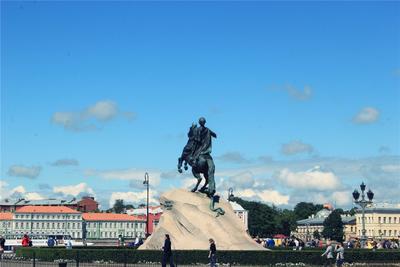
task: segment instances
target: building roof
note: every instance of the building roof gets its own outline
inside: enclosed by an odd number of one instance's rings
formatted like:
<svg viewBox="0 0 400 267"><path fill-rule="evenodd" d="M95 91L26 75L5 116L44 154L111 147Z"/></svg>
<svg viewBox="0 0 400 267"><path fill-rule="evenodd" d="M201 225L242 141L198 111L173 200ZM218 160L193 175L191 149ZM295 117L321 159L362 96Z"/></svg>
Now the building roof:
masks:
<svg viewBox="0 0 400 267"><path fill-rule="evenodd" d="M232 201L229 202L231 206L234 211L245 211L245 210L241 205L236 202Z"/></svg>
<svg viewBox="0 0 400 267"><path fill-rule="evenodd" d="M17 208L16 213L60 213L75 214L79 214L81 213L68 207L62 206L24 206L22 207Z"/></svg>
<svg viewBox="0 0 400 267"><path fill-rule="evenodd" d="M365 212L368 213L390 213L399 214L400 212L400 204L381 203L374 203L372 206L368 207L366 207ZM362 212L360 208L359 210L358 208L357 213L361 213Z"/></svg>
<svg viewBox="0 0 400 267"><path fill-rule="evenodd" d="M107 213L82 213L82 218L87 221L144 221L146 220L141 217L137 216L133 216L125 214Z"/></svg>
<svg viewBox="0 0 400 267"><path fill-rule="evenodd" d="M1 212L0 215L0 220L12 220L13 218L13 213L9 212Z"/></svg>
<svg viewBox="0 0 400 267"><path fill-rule="evenodd" d="M297 221L297 224L300 225L322 225L326 217L324 218L318 217L320 218L315 217L313 218L309 218ZM341 215L342 220L343 224L348 224L355 223L355 216L345 216Z"/></svg>
<svg viewBox="0 0 400 267"><path fill-rule="evenodd" d="M332 211L324 208L316 213L316 214L306 219L304 219L297 221L297 224L300 225L322 225L325 219L330 215ZM348 224L355 223L355 216L351 216L341 215L342 221L344 224Z"/></svg>
<svg viewBox="0 0 400 267"><path fill-rule="evenodd" d="M74 198L73 198L69 200L57 199L47 199L37 200L17 199L5 199L0 201L0 205L3 206L24 206L28 205L33 206L37 205L40 206L61 205L74 205L78 203L78 201Z"/></svg>
<svg viewBox="0 0 400 267"><path fill-rule="evenodd" d="M131 209L126 211L128 215L146 215L147 213L147 209L145 208L138 208L134 209ZM163 212L162 208L160 206L156 206L150 207L149 205L149 214L159 214Z"/></svg>

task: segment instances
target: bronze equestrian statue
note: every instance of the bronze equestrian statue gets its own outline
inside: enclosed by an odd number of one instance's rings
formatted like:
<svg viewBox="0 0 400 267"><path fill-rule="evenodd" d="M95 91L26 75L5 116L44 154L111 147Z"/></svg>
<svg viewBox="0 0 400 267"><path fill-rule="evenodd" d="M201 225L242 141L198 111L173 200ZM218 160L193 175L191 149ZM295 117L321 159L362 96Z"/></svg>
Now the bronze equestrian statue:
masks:
<svg viewBox="0 0 400 267"><path fill-rule="evenodd" d="M184 162L184 169L187 170L189 164L192 168L192 172L195 178L197 178L197 185L190 191L194 192L197 191L199 185L202 179L201 175L202 173L205 179L205 184L199 191L206 194L211 198L215 193L215 178L214 180L215 166L211 155L212 147L212 138L217 138L216 134L205 126L206 120L202 116L199 120L199 126L193 123L189 130L188 135L189 139L183 150L181 157L178 160L178 171L182 174L182 165Z"/></svg>

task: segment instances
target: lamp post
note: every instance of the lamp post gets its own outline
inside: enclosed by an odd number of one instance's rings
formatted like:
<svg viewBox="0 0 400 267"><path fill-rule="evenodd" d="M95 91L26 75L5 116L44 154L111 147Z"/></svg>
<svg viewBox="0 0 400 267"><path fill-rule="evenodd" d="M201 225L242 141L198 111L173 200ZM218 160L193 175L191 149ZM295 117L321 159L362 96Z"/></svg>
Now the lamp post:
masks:
<svg viewBox="0 0 400 267"><path fill-rule="evenodd" d="M143 184L146 185L147 189L147 194L146 211L146 239L149 235L149 176L147 172L146 171L144 178Z"/></svg>
<svg viewBox="0 0 400 267"><path fill-rule="evenodd" d="M369 190L366 194L367 194L368 200L365 199L365 193L366 186L363 181L360 186L361 192L361 200L359 200L360 196L360 194L356 188L352 194L354 199L354 203L360 206L362 210L362 218L361 216L362 222L362 234L360 239L361 241L361 247L365 249L365 244L367 239L366 235L365 222L365 209L368 205L374 203L372 202L374 195L374 194L369 188Z"/></svg>
<svg viewBox="0 0 400 267"><path fill-rule="evenodd" d="M228 201L233 201L233 196L234 198L233 192L233 188L229 188L228 191Z"/></svg>

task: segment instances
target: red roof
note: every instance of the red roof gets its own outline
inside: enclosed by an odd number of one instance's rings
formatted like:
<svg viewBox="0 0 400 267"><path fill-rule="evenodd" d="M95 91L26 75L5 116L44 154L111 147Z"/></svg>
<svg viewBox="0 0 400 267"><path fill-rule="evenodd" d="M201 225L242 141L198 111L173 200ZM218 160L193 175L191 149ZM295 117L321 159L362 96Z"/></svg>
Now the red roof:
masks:
<svg viewBox="0 0 400 267"><path fill-rule="evenodd" d="M146 220L138 216L134 216L126 214L106 213L82 213L82 218L87 221L144 221Z"/></svg>
<svg viewBox="0 0 400 267"><path fill-rule="evenodd" d="M9 212L1 212L0 215L0 220L12 220L13 218L13 213Z"/></svg>
<svg viewBox="0 0 400 267"><path fill-rule="evenodd" d="M23 206L19 208L17 208L16 213L68 213L68 214L72 213L76 214L81 213L77 211L68 207L62 206Z"/></svg>

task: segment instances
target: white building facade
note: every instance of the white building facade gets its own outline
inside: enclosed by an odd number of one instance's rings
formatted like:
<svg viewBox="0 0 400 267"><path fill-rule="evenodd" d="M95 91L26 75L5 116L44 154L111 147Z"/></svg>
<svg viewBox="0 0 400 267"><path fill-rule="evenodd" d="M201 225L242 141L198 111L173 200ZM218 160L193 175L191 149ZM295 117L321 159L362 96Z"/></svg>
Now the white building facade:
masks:
<svg viewBox="0 0 400 267"><path fill-rule="evenodd" d="M27 233L35 235L69 235L73 238L82 238L82 217L81 213L68 207L58 206L25 206L17 209L14 214L12 224L13 232L16 236L23 235Z"/></svg>
<svg viewBox="0 0 400 267"><path fill-rule="evenodd" d="M236 202L232 201L229 201L230 204L236 215L243 223L247 232L248 229L248 211L244 209L241 205Z"/></svg>
<svg viewBox="0 0 400 267"><path fill-rule="evenodd" d="M83 231L86 233L86 239L114 239L119 237L120 235L127 238L131 238L140 237L144 238L146 229L145 230L146 221L145 219L125 214L99 213L85 213L82 215L85 223Z"/></svg>

